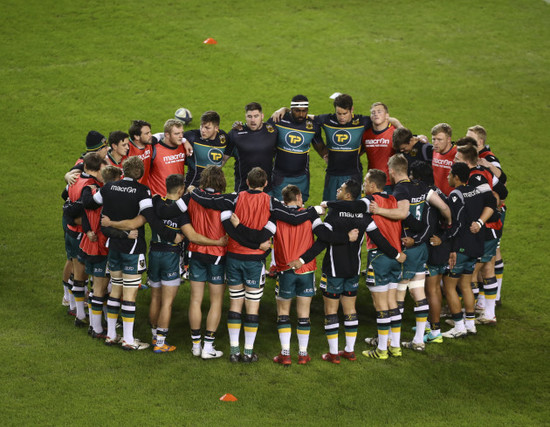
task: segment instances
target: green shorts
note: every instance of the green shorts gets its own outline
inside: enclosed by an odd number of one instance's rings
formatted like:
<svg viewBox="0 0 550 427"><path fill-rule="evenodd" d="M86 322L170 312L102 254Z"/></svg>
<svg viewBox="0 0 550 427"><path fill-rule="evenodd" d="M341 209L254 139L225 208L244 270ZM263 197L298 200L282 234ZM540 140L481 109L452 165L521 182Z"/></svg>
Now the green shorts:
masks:
<svg viewBox="0 0 550 427"><path fill-rule="evenodd" d="M248 287L261 289L265 284L265 266L263 261L248 261L227 257L226 262L226 278L228 287L242 284Z"/></svg>
<svg viewBox="0 0 550 427"><path fill-rule="evenodd" d="M324 274L321 280L320 288L324 290L326 293L339 295L339 294L351 292L357 292L358 288L359 279L359 275L352 277L348 278L344 278L326 277Z"/></svg>
<svg viewBox="0 0 550 427"><path fill-rule="evenodd" d="M447 270L448 265L427 265L428 275L432 277L435 276L439 275L443 275Z"/></svg>
<svg viewBox="0 0 550 427"><path fill-rule="evenodd" d="M149 253L149 258L148 273L149 283L151 287L159 287L160 285L171 286L177 286L181 283L180 274L180 258L179 253L173 252L151 251Z"/></svg>
<svg viewBox="0 0 550 427"><path fill-rule="evenodd" d="M390 290L388 284L393 283L397 284L401 279L402 269L402 265L396 260L389 257L376 248L368 251L368 261L369 267L372 267L373 274L367 274L367 285L372 292L382 292Z"/></svg>
<svg viewBox="0 0 550 427"><path fill-rule="evenodd" d="M483 263L488 262L496 255L496 251L499 243L499 239L493 239L489 240L484 241L484 254L479 258L479 262Z"/></svg>
<svg viewBox="0 0 550 427"><path fill-rule="evenodd" d="M462 253L457 252L457 257L456 264L453 269L448 272L451 277L457 277L463 275L472 274L474 270L476 262L476 258L470 257Z"/></svg>
<svg viewBox="0 0 550 427"><path fill-rule="evenodd" d="M130 254L122 253L116 250L110 249L108 256L108 265L110 271L122 271L123 274L134 275L138 275L145 271L146 267L144 254Z"/></svg>
<svg viewBox="0 0 550 427"><path fill-rule="evenodd" d="M225 284L225 262L217 264L206 263L196 259L194 259L191 254L189 261L189 280L197 282L207 282L211 284Z"/></svg>
<svg viewBox="0 0 550 427"><path fill-rule="evenodd" d="M69 230L69 231L65 233L65 245L67 260L77 259L80 251L81 233L75 233ZM73 236L79 236L78 238Z"/></svg>
<svg viewBox="0 0 550 427"><path fill-rule="evenodd" d="M410 280L418 273L424 273L426 268L426 263L428 259L428 250L426 244L422 243L420 245L405 249L404 252L407 257L403 265L403 273L402 280Z"/></svg>
<svg viewBox="0 0 550 427"><path fill-rule="evenodd" d="M280 272L275 286L275 291L276 297L283 299L291 299L294 297L313 297L315 294L315 272L310 272L302 274L297 274L292 270L285 270L287 271Z"/></svg>
<svg viewBox="0 0 550 427"><path fill-rule="evenodd" d="M357 175L346 175L340 176L330 175L327 173L325 177L325 183L323 195L323 201L329 201L336 200L336 193L337 189L349 179L355 179L358 183L362 183L362 177Z"/></svg>
<svg viewBox="0 0 550 427"><path fill-rule="evenodd" d="M289 185L293 185L297 186L300 190L304 204L308 200L309 196L309 191L310 183L309 176L305 174L305 175L295 177L277 176L274 173L272 181L272 186L271 195L281 201L283 200L282 192L283 188Z"/></svg>
<svg viewBox="0 0 550 427"><path fill-rule="evenodd" d="M85 269L86 273L90 276L97 277L106 277L107 271L107 256L85 256Z"/></svg>

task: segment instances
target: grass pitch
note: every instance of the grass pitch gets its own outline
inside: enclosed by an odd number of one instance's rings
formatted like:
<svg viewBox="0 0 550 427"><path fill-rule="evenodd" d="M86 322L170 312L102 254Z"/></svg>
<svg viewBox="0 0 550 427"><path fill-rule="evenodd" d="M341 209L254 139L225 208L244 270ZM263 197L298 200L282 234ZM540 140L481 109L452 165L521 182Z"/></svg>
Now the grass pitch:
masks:
<svg viewBox="0 0 550 427"><path fill-rule="evenodd" d="M543 180L548 154L546 123L549 116L550 6L546 1L374 2L367 1L327 2L167 2L30 1L23 3L7 0L1 4L0 112L5 133L0 182L0 291L3 350L0 354L0 420L3 425L134 425L147 423L197 425L358 424L547 424L549 296L545 282L549 274L545 233L549 226L549 191ZM188 289L183 285L174 307L171 341L179 348L173 355L130 354L101 345L75 329L59 303L64 255L60 217L62 176L82 151L86 133L93 128L103 133L128 128L131 119L148 119L156 133L179 106L190 108L196 127L201 112L212 108L220 113L224 130L243 117L245 103L259 101L267 114L288 102L297 92L308 95L313 114L332 111L329 95L337 91L352 94L357 112L367 113L372 101L386 101L392 114L417 133L428 134L434 123L449 122L459 138L471 124L483 124L489 132L488 141L508 173L510 194L503 249L506 264L503 297L496 327L480 327L478 337L430 346L424 355L405 351L403 359L383 361L360 359L354 364L328 365L318 358L326 350L320 295L313 302L310 366L277 367L269 359L279 351L272 280L266 286L256 347L262 360L253 366L230 365L227 359L205 362L191 358L186 316ZM367 290L362 287L358 303L360 322L357 350L364 350L363 338L375 333L374 311ZM324 165L312 152L312 204L321 200ZM146 319L147 290L139 295L136 329L140 338L148 338ZM228 351L228 336L222 323L217 340L219 349ZM413 319L409 308L404 320L403 338L409 338ZM240 399L234 403L219 402L218 398L229 391ZM203 45L207 36L217 39L218 45ZM230 164L225 173L231 182Z"/></svg>

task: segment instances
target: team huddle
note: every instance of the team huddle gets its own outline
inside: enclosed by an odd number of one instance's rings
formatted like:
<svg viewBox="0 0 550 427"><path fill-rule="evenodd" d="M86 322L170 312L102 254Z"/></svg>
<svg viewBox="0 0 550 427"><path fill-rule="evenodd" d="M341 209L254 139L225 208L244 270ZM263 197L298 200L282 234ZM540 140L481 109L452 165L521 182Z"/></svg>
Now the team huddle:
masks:
<svg viewBox="0 0 550 427"><path fill-rule="evenodd" d="M114 131L106 138L96 130L88 132L85 152L65 177L63 221L67 259L63 273L64 301L77 327L87 327L90 336L126 350L142 350L152 346L155 353L172 352L177 348L167 342L173 304L183 276L190 282L189 322L193 356L210 359L224 356L214 345L227 287L230 305L226 314L231 362L253 363L259 359L254 349L266 276L276 277L277 327L282 350L272 360L283 365L291 365L291 304L296 298L298 364L309 363L310 309L316 290L316 257L324 251L320 286L323 297L328 350L321 359L338 365L343 358L354 362L358 325L356 302L362 269L361 254L364 244L369 252L363 270L376 312L377 336L364 338L372 348L361 353L368 358L402 357L402 348L424 352L426 345L478 333L475 325L496 323L495 307L500 300L503 265L500 248L507 192L506 177L497 158L486 144L486 130L478 125L469 128L465 136L453 143L451 127L445 122L432 127L430 144L424 135L415 135L389 114L386 104L373 103L369 116L354 114L352 96L341 94L334 98L334 114L309 115L309 100L301 94L292 98L289 108L280 108L265 122L261 105L254 102L245 106L245 123L235 122L228 134L220 129L220 117L214 110L203 113L199 129L184 131L184 123L176 118L167 120L162 133L153 134L148 121L133 121L128 132ZM133 336L137 296L145 270L151 292L149 315L152 337L143 341ZM317 206L305 207L310 194L309 152L312 146L326 164L323 200ZM407 289L414 300L415 330L411 340L401 340L401 324ZM234 157L234 192L227 193L223 167L230 157ZM207 282L210 304L203 329L201 307ZM339 345L340 305L343 313L345 338L343 351ZM151 229L148 259L144 225L147 221ZM368 171L364 176L360 155L367 155ZM442 333L441 317L453 327ZM88 279L92 283L86 300ZM265 263L271 253L271 267ZM121 319L122 335L117 334Z"/></svg>

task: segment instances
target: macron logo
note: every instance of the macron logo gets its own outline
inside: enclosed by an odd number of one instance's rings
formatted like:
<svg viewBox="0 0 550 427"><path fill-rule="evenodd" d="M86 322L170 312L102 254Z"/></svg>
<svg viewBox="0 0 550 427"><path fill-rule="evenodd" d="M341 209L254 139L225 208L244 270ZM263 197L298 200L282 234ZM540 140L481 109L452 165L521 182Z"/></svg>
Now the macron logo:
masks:
<svg viewBox="0 0 550 427"><path fill-rule="evenodd" d="M130 193L132 194L137 192L137 190L136 188L128 187L116 186L114 185L110 188L114 191L126 193Z"/></svg>

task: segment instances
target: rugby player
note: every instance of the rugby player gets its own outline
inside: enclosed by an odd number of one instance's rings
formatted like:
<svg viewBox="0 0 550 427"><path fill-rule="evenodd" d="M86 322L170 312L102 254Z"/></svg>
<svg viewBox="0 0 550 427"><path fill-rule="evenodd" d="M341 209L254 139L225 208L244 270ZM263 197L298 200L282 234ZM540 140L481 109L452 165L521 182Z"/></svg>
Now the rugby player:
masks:
<svg viewBox="0 0 550 427"><path fill-rule="evenodd" d="M434 126L431 131L433 148L432 164L434 180L435 185L446 195L450 193L452 189L449 185L447 179L450 168L453 164L456 153L456 147L452 142L452 130L451 126L445 123L441 123Z"/></svg>
<svg viewBox="0 0 550 427"><path fill-rule="evenodd" d="M148 186L148 179L151 166L151 161L153 149L153 137L151 131L151 124L142 120L133 120L128 132L129 136L129 148L128 157L137 156L141 158L144 164L144 176L138 181L141 183Z"/></svg>
<svg viewBox="0 0 550 427"><path fill-rule="evenodd" d="M118 167L122 169L122 162L127 158L129 149L129 136L127 133L120 131L114 131L109 134L108 142L110 149L106 157L108 164Z"/></svg>
<svg viewBox="0 0 550 427"><path fill-rule="evenodd" d="M434 145L427 143L427 138L423 135L418 136L413 134L408 128L403 127L395 130L393 134L393 147L395 152L403 154L408 161L409 169L409 175L411 171L411 165L416 161L421 161L427 163L432 164Z"/></svg>

